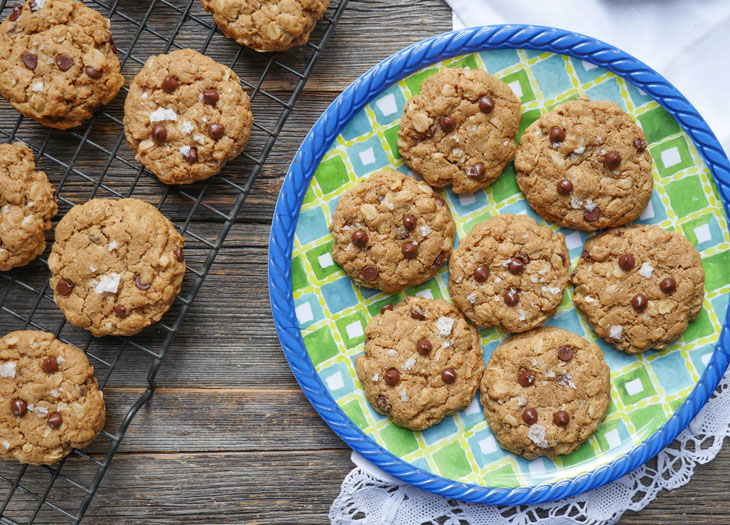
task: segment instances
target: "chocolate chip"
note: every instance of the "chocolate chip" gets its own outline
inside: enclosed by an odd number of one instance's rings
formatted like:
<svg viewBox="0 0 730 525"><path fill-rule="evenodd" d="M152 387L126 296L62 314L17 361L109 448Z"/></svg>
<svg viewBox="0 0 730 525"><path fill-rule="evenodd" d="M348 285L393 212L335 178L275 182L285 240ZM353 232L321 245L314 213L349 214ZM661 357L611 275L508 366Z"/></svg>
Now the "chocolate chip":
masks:
<svg viewBox="0 0 730 525"><path fill-rule="evenodd" d="M168 93L172 93L179 87L179 83L178 79L174 76L167 76L163 81L161 86L164 91Z"/></svg>
<svg viewBox="0 0 730 525"><path fill-rule="evenodd" d="M676 280L671 277L667 277L661 281L659 285L661 289L664 293L669 294L673 293L676 289Z"/></svg>
<svg viewBox="0 0 730 525"><path fill-rule="evenodd" d="M566 131L560 127L554 126L556 127L552 127L549 133L549 137L551 144L561 143L565 140L566 136Z"/></svg>
<svg viewBox="0 0 730 525"><path fill-rule="evenodd" d="M415 309L411 309L411 317L416 320L424 320L426 316L425 317L425 313L422 310L413 308Z"/></svg>
<svg viewBox="0 0 730 525"><path fill-rule="evenodd" d="M11 412L16 416L20 417L24 416L27 412L27 404L23 399L15 398L10 402Z"/></svg>
<svg viewBox="0 0 730 525"><path fill-rule="evenodd" d="M203 99L204 103L211 106L215 106L219 100L219 94L216 88L210 88L203 91Z"/></svg>
<svg viewBox="0 0 730 525"><path fill-rule="evenodd" d="M528 425L532 425L538 421L538 415L536 410L532 408L527 408L523 410L522 417L523 421Z"/></svg>
<svg viewBox="0 0 730 525"><path fill-rule="evenodd" d="M508 265L508 271L514 275L519 275L524 272L525 263L519 258L513 258Z"/></svg>
<svg viewBox="0 0 730 525"><path fill-rule="evenodd" d="M479 107L480 111L484 113L488 113L492 112L495 106L494 101L491 96L487 94L483 96L479 99Z"/></svg>
<svg viewBox="0 0 730 525"><path fill-rule="evenodd" d="M511 288L503 294L504 301L506 305L510 306L514 306L518 304L519 300L519 294L517 290Z"/></svg>
<svg viewBox="0 0 730 525"><path fill-rule="evenodd" d="M589 212L586 208L583 213L584 219L588 222L593 222L599 219L602 215L601 209L597 206L590 211Z"/></svg>
<svg viewBox="0 0 730 525"><path fill-rule="evenodd" d="M450 116L445 116L440 119L439 124L442 130L446 133L448 133L454 130L456 126L456 122L454 118Z"/></svg>
<svg viewBox="0 0 730 525"><path fill-rule="evenodd" d="M565 426L569 424L570 418L569 414L565 411L561 410L554 413L553 418L554 423L558 426Z"/></svg>
<svg viewBox="0 0 730 525"><path fill-rule="evenodd" d="M620 154L615 151L608 151L604 156L604 162L609 169L613 170L617 169L620 165L622 159Z"/></svg>
<svg viewBox="0 0 730 525"><path fill-rule="evenodd" d="M405 228L409 231L410 231L414 230L416 226L417 220L414 216L410 215L407 215L403 217L403 224Z"/></svg>
<svg viewBox="0 0 730 525"><path fill-rule="evenodd" d="M165 142L167 138L167 133L166 129L163 125L159 124L155 124L152 128L151 135L154 141L160 143Z"/></svg>
<svg viewBox="0 0 730 525"><path fill-rule="evenodd" d="M113 310L115 315L119 318L123 319L127 317L128 313L126 309L123 305L116 305Z"/></svg>
<svg viewBox="0 0 730 525"><path fill-rule="evenodd" d="M106 35L104 43L110 44L112 52L115 54L117 53L117 48L114 42L114 40L112 35L109 31Z"/></svg>
<svg viewBox="0 0 730 525"><path fill-rule="evenodd" d="M407 242L402 245L402 253L405 258L409 259L413 259L417 257L419 252L419 249L417 245L411 242Z"/></svg>
<svg viewBox="0 0 730 525"><path fill-rule="evenodd" d="M34 12L40 9L43 5L44 4L38 4L36 0L32 0L30 3L30 10Z"/></svg>
<svg viewBox="0 0 730 525"><path fill-rule="evenodd" d="M648 303L648 299L645 295L641 294L637 294L632 298L631 303L632 307L637 311L642 311L646 308Z"/></svg>
<svg viewBox="0 0 730 525"><path fill-rule="evenodd" d="M451 384L455 382L457 377L456 372L453 368L449 367L442 371L441 377L445 384Z"/></svg>
<svg viewBox="0 0 730 525"><path fill-rule="evenodd" d="M568 261L567 260L566 255L562 253L560 253L558 254L561 259L563 265L566 266Z"/></svg>
<svg viewBox="0 0 730 525"><path fill-rule="evenodd" d="M366 247L368 242L369 238L367 234L364 230L357 230L351 234L351 239L353 244L358 247L362 248Z"/></svg>
<svg viewBox="0 0 730 525"><path fill-rule="evenodd" d="M623 271L627 272L634 268L635 264L635 257L631 254L624 254L619 257L618 262L619 266Z"/></svg>
<svg viewBox="0 0 730 525"><path fill-rule="evenodd" d="M589 261L591 257L589 252L587 250L583 249L581 253L581 258L588 259Z"/></svg>
<svg viewBox="0 0 730 525"><path fill-rule="evenodd" d="M376 266L372 265L367 265L362 268L361 272L364 279L370 282L372 282L378 279L379 272Z"/></svg>
<svg viewBox="0 0 730 525"><path fill-rule="evenodd" d="M388 385L393 386L397 384L400 380L400 375L397 369L393 368L389 368L384 375L384 380Z"/></svg>
<svg viewBox="0 0 730 525"><path fill-rule="evenodd" d="M75 286L73 282L67 279L61 279L56 285L55 289L57 294L61 296L66 296L70 295L74 287Z"/></svg>
<svg viewBox="0 0 730 525"><path fill-rule="evenodd" d="M44 373L49 374L55 373L58 369L58 365L57 358L53 356L49 356L42 361L41 367Z"/></svg>
<svg viewBox="0 0 730 525"><path fill-rule="evenodd" d="M141 290L146 290L150 288L151 284L152 283L143 284L141 275L136 275L135 278L134 282L136 287Z"/></svg>
<svg viewBox="0 0 730 525"><path fill-rule="evenodd" d="M445 204L446 204L444 200L440 195L436 195L434 198L436 202L439 206L445 206Z"/></svg>
<svg viewBox="0 0 730 525"><path fill-rule="evenodd" d="M225 133L225 129L223 125L217 123L213 123L209 125L208 132L212 139L218 140L223 137Z"/></svg>
<svg viewBox="0 0 730 525"><path fill-rule="evenodd" d="M73 59L64 54L60 54L55 57L55 62L58 67L61 71L68 71L73 65Z"/></svg>
<svg viewBox="0 0 730 525"><path fill-rule="evenodd" d="M18 19L20 16L22 12L22 5L18 4L16 4L13 8L11 13L9 17L8 17L10 21L14 21Z"/></svg>
<svg viewBox="0 0 730 525"><path fill-rule="evenodd" d="M387 311L392 311L394 307L393 306L392 304L388 303L381 307L380 312L382 314Z"/></svg>
<svg viewBox="0 0 730 525"><path fill-rule="evenodd" d="M57 429L63 424L63 419L60 413L54 412L48 417L47 422L48 426L53 429Z"/></svg>
<svg viewBox="0 0 730 525"><path fill-rule="evenodd" d="M565 196L569 195L573 192L574 186L571 181L567 179L562 179L557 185L557 192L561 195Z"/></svg>
<svg viewBox="0 0 730 525"><path fill-rule="evenodd" d="M24 53L21 58L23 63L28 69L33 70L37 67L37 56L32 53Z"/></svg>
<svg viewBox="0 0 730 525"><path fill-rule="evenodd" d="M381 395L376 399L376 404L379 409L383 411L387 411L390 407L390 404L385 396Z"/></svg>
<svg viewBox="0 0 730 525"><path fill-rule="evenodd" d="M433 263L434 266L440 266L446 261L447 257L442 251L435 259Z"/></svg>
<svg viewBox="0 0 730 525"><path fill-rule="evenodd" d="M416 347L419 354L424 356L429 354L432 350L432 346L431 342L427 339L423 338L418 341Z"/></svg>
<svg viewBox="0 0 730 525"><path fill-rule="evenodd" d="M558 348L558 356L561 361L567 362L571 360L573 356L573 349L569 346L565 345Z"/></svg>
<svg viewBox="0 0 730 525"><path fill-rule="evenodd" d="M528 370L524 370L518 377L518 381L521 386L526 387L532 386L535 380L535 376L532 372Z"/></svg>
<svg viewBox="0 0 730 525"><path fill-rule="evenodd" d="M639 152L643 152L646 148L648 144L647 140L642 139L638 139L634 140L633 144L634 146L638 151Z"/></svg>
<svg viewBox="0 0 730 525"><path fill-rule="evenodd" d="M484 282L488 278L489 274L489 270L487 266L483 265L478 265L474 271L474 279L479 282Z"/></svg>
<svg viewBox="0 0 730 525"><path fill-rule="evenodd" d="M192 164L198 161L198 153L197 148L193 147L191 147L190 149L185 152L181 154L189 164Z"/></svg>
<svg viewBox="0 0 730 525"><path fill-rule="evenodd" d="M483 177L486 172L484 165L482 163L478 163L469 167L466 172L469 177L478 178Z"/></svg>
<svg viewBox="0 0 730 525"><path fill-rule="evenodd" d="M98 79L102 76L102 72L98 70L91 66L87 66L85 69L85 72L87 76L93 79Z"/></svg>

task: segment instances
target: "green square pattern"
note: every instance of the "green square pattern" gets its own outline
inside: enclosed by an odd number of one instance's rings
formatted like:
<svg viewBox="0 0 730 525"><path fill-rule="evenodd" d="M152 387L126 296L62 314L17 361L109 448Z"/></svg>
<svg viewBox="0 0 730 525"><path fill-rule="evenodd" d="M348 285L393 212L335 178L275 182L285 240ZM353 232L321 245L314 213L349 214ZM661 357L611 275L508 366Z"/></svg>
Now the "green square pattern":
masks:
<svg viewBox="0 0 730 525"><path fill-rule="evenodd" d="M399 428L369 406L357 380L352 388L335 389L333 398L355 425L391 453L445 478L487 486L521 487L569 479L611 462L645 440L671 416L694 386L694 382L668 385L653 351L631 357L604 344L607 360L612 367L612 400L607 417L594 436L572 454L552 460L544 458L528 463L499 448L480 410L468 409L446 419L438 426L421 433ZM595 88L617 85L624 107L628 108L647 136L657 172L652 218L643 220L671 230L693 232L712 218L712 225L723 225L720 240L715 227L712 240L701 243L708 298L699 317L669 351L687 361L687 370L692 370L690 351L714 342L721 328L714 310L715 297L730 293L730 234L708 170L687 136L668 113L652 100L635 108L627 81L601 68L583 83L568 60L552 60L555 71L543 64L555 55L514 50L520 61L498 68L497 76L520 93L522 102L521 132L558 102L566 101ZM333 365L347 367L350 377L356 377L353 357L363 351L365 327L384 305L398 303L406 294L449 299L445 268L431 280L395 295L350 286L349 278L328 257L333 239L325 227L319 232L307 232L307 244L303 246L295 239L292 263L294 299L314 296L323 307L325 319L303 323L302 338L315 368L323 374ZM319 209L328 222L338 199L355 178L348 159L357 154L362 143L379 144L390 168L408 172L397 147L400 112L375 120L377 97L357 117L370 123L362 136L336 139L317 170L302 206L302 211ZM516 183L512 162L494 184L472 196L456 196L449 190L439 190L449 205L461 236L475 225L502 211L529 211ZM490 51L435 63L385 89L383 97L398 90L405 100L419 92L423 80L446 67L486 68ZM580 312L576 312L568 291L559 310L558 326L565 318L569 329L592 341L596 337ZM330 311L324 296L340 284L351 296L340 311ZM507 336L494 328L480 330L487 360L495 346ZM561 228L577 249L571 249L574 264L580 252L581 237ZM540 85L550 77L555 85ZM387 99L379 107L393 107ZM685 379L693 374L676 375Z"/></svg>

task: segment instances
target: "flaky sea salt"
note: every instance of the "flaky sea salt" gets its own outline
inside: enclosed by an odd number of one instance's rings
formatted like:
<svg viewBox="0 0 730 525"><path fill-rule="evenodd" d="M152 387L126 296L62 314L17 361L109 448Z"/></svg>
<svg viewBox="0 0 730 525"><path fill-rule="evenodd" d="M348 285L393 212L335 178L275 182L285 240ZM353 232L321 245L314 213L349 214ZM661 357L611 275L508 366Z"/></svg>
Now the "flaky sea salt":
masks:
<svg viewBox="0 0 730 525"><path fill-rule="evenodd" d="M424 237L428 236L431 232L432 231L428 225L424 225L420 227L420 232L423 237Z"/></svg>
<svg viewBox="0 0 730 525"><path fill-rule="evenodd" d="M572 151L576 154L583 154L585 151L586 147L584 146L577 148Z"/></svg>
<svg viewBox="0 0 730 525"><path fill-rule="evenodd" d="M112 240L108 245L108 251L113 251L117 249L118 245L116 241L117 240Z"/></svg>
<svg viewBox="0 0 730 525"><path fill-rule="evenodd" d="M16 362L12 361L9 361L4 363L0 364L0 377L6 377L11 378L15 377L16 373Z"/></svg>
<svg viewBox="0 0 730 525"><path fill-rule="evenodd" d="M640 268L639 268L638 272L641 276L646 278L650 278L654 270L654 267L649 264L648 262L644 262Z"/></svg>
<svg viewBox="0 0 730 525"><path fill-rule="evenodd" d="M173 109L159 108L150 114L150 122L156 122L172 120L172 121L176 121L178 117L177 113Z"/></svg>
<svg viewBox="0 0 730 525"><path fill-rule="evenodd" d="M45 417L47 414L48 416L48 409L47 409L43 407L37 406L34 410L35 413L42 417Z"/></svg>
<svg viewBox="0 0 730 525"><path fill-rule="evenodd" d="M203 144L205 143L205 136L200 134L197 134L193 135L193 140L202 145Z"/></svg>
<svg viewBox="0 0 730 525"><path fill-rule="evenodd" d="M583 205L583 201L577 197L572 197L570 201L570 204L573 209L580 209Z"/></svg>
<svg viewBox="0 0 730 525"><path fill-rule="evenodd" d="M442 343L441 347L444 348L446 348L454 345L454 340L448 340L443 342Z"/></svg>
<svg viewBox="0 0 730 525"><path fill-rule="evenodd" d="M376 373L372 376L372 381L375 382L377 382L379 379L379 375L380 374Z"/></svg>
<svg viewBox="0 0 730 525"><path fill-rule="evenodd" d="M474 304L476 301L477 297L475 293L471 293L466 297L470 304Z"/></svg>
<svg viewBox="0 0 730 525"><path fill-rule="evenodd" d="M9 449L11 444L6 440L5 440L0 441L0 442L7 451Z"/></svg>
<svg viewBox="0 0 730 525"><path fill-rule="evenodd" d="M518 313L518 318L521 322L522 321L526 320L526 315L525 311L520 309Z"/></svg>
<svg viewBox="0 0 730 525"><path fill-rule="evenodd" d="M525 406L527 402L527 400L523 397L517 397L517 402L519 406Z"/></svg>
<svg viewBox="0 0 730 525"><path fill-rule="evenodd" d="M569 373L564 373L559 376L557 383L561 386L569 386L570 388L577 389L577 387L573 381L572 382L572 377Z"/></svg>
<svg viewBox="0 0 730 525"><path fill-rule="evenodd" d="M191 147L187 145L186 145L179 148L179 152L184 156L186 157L189 156L191 149Z"/></svg>
<svg viewBox="0 0 730 525"><path fill-rule="evenodd" d="M50 394L54 397L58 397L60 396L59 391L55 389L51 389L50 392Z"/></svg>
<svg viewBox="0 0 730 525"><path fill-rule="evenodd" d="M436 321L436 326L439 331L440 336L443 337L450 335L452 331L454 324L454 320L449 317L441 317Z"/></svg>
<svg viewBox="0 0 730 525"><path fill-rule="evenodd" d="M551 294L559 294L561 291L562 290L558 287L549 287L548 290Z"/></svg>
<svg viewBox="0 0 730 525"><path fill-rule="evenodd" d="M502 282L502 280L499 276L495 277L495 283L498 284Z"/></svg>
<svg viewBox="0 0 730 525"><path fill-rule="evenodd" d="M41 81L35 81L31 86L31 90L35 92L39 92L43 91L44 87L44 83Z"/></svg>
<svg viewBox="0 0 730 525"><path fill-rule="evenodd" d="M409 399L405 390L401 390L400 393L400 399L402 402L406 402L410 400Z"/></svg>
<svg viewBox="0 0 730 525"><path fill-rule="evenodd" d="M398 355L398 352L394 349L389 349L385 352L390 356L392 356L394 357Z"/></svg>
<svg viewBox="0 0 730 525"><path fill-rule="evenodd" d="M187 135L191 133L195 128L195 126L189 121L186 120L182 122L181 130L183 134Z"/></svg>
<svg viewBox="0 0 730 525"><path fill-rule="evenodd" d="M544 426L537 424L533 424L530 428L527 435L529 439L539 447L543 448L547 448L548 444L545 438L546 431Z"/></svg>
<svg viewBox="0 0 730 525"><path fill-rule="evenodd" d="M58 356L57 359L57 363L59 366L63 364L64 360L64 358L60 356Z"/></svg>
<svg viewBox="0 0 730 525"><path fill-rule="evenodd" d="M100 294L105 293L116 293L118 290L120 282L120 274L116 273L112 273L100 276L98 281L94 288L95 292Z"/></svg>
<svg viewBox="0 0 730 525"><path fill-rule="evenodd" d="M403 369L407 371L411 370L416 363L416 360L412 358L410 358L404 363L403 368Z"/></svg>
<svg viewBox="0 0 730 525"><path fill-rule="evenodd" d="M622 326L615 325L610 327L609 333L609 337L617 340L621 338L623 330Z"/></svg>
<svg viewBox="0 0 730 525"><path fill-rule="evenodd" d="M589 213L595 210L596 206L596 205L591 199L587 199L585 202L585 210L589 212Z"/></svg>
<svg viewBox="0 0 730 525"><path fill-rule="evenodd" d="M89 269L91 272L95 272L97 271L97 267L95 265L91 264L89 265Z"/></svg>
<svg viewBox="0 0 730 525"><path fill-rule="evenodd" d="M586 303L591 303L595 301L596 300L589 296L586 296L584 299Z"/></svg>
<svg viewBox="0 0 730 525"><path fill-rule="evenodd" d="M552 378L556 376L555 372L551 369L550 369L545 372L545 377Z"/></svg>

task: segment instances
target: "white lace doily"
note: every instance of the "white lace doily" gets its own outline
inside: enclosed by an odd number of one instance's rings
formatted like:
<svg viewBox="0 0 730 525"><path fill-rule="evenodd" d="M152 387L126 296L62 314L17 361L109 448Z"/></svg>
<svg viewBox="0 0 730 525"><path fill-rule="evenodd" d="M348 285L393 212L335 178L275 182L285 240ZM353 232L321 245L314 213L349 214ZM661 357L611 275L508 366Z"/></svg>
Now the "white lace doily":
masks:
<svg viewBox="0 0 730 525"><path fill-rule="evenodd" d="M700 412L670 446L660 452L656 458L619 479L604 486L577 496L555 502L514 507L481 505L450 500L401 483L353 452L352 460L358 466L348 474L343 482L340 493L332 505L329 515L331 522L336 525L396 524L401 525L441 524L450 525L530 525L549 519L552 525L606 525L616 523L625 510L639 511L653 500L662 489L670 490L688 483L697 464L707 463L717 455L726 436L730 435L730 373L726 372L716 390Z"/></svg>

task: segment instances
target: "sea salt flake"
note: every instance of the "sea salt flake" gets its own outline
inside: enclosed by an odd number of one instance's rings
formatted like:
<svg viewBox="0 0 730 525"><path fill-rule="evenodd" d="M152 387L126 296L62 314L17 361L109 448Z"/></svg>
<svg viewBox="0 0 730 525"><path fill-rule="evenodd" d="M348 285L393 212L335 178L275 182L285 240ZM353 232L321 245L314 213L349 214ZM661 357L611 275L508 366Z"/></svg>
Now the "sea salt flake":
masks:
<svg viewBox="0 0 730 525"><path fill-rule="evenodd" d="M57 358L57 363L59 366L63 364L64 360L64 358L60 356L58 357Z"/></svg>
<svg viewBox="0 0 730 525"><path fill-rule="evenodd" d="M436 327L438 328L440 336L443 337L448 336L452 331L454 324L454 320L449 317L440 317L436 323Z"/></svg>
<svg viewBox="0 0 730 525"><path fill-rule="evenodd" d="M108 251L110 251L110 252L116 249L117 249L118 245L116 241L114 240L112 240L108 245Z"/></svg>
<svg viewBox="0 0 730 525"><path fill-rule="evenodd" d="M527 400L523 397L517 397L517 402L519 406L525 406L527 402Z"/></svg>
<svg viewBox="0 0 730 525"><path fill-rule="evenodd" d="M34 82L31 86L31 90L35 92L39 92L43 91L44 87L44 83L41 81L36 81L38 82Z"/></svg>
<svg viewBox="0 0 730 525"><path fill-rule="evenodd" d="M596 300L589 296L586 296L584 299L586 303L591 303L595 301Z"/></svg>
<svg viewBox="0 0 730 525"><path fill-rule="evenodd" d="M573 209L580 209L583 205L583 201L577 197L572 197L570 201L570 204Z"/></svg>
<svg viewBox="0 0 730 525"><path fill-rule="evenodd" d="M545 372L545 377L552 378L556 376L555 372L551 369L550 369Z"/></svg>
<svg viewBox="0 0 730 525"><path fill-rule="evenodd" d="M406 402L410 400L409 399L405 390L401 390L400 393L400 399L402 402Z"/></svg>
<svg viewBox="0 0 730 525"><path fill-rule="evenodd" d="M388 349L386 353L390 356L392 356L394 357L398 355L398 353L396 350L392 349Z"/></svg>
<svg viewBox="0 0 730 525"><path fill-rule="evenodd" d="M145 92L142 93L141 98L143 99L147 99L149 97L149 93L145 91Z"/></svg>
<svg viewBox="0 0 730 525"><path fill-rule="evenodd" d="M0 364L0 377L6 377L11 378L15 377L16 373L16 362L12 361L9 361L4 363Z"/></svg>
<svg viewBox="0 0 730 525"><path fill-rule="evenodd" d="M428 225L424 225L420 227L420 232L423 237L424 237L428 236L431 232L432 231L430 227Z"/></svg>
<svg viewBox="0 0 730 525"><path fill-rule="evenodd" d="M442 342L441 348L446 348L451 346L454 344L454 340L449 340Z"/></svg>
<svg viewBox="0 0 730 525"><path fill-rule="evenodd" d="M623 330L622 326L615 325L610 327L609 333L609 337L617 340L621 338Z"/></svg>
<svg viewBox="0 0 730 525"><path fill-rule="evenodd" d="M416 363L416 360L412 358L410 358L404 363L403 368L403 369L407 371L411 370Z"/></svg>
<svg viewBox="0 0 730 525"><path fill-rule="evenodd" d="M200 134L195 134L192 139L200 144L204 144L205 142L205 136Z"/></svg>
<svg viewBox="0 0 730 525"><path fill-rule="evenodd" d="M467 296L467 300L468 300L470 304L474 304L476 301L477 297L475 293L472 293Z"/></svg>
<svg viewBox="0 0 730 525"><path fill-rule="evenodd" d="M501 284L502 280L499 276L495 277L495 283L499 284L500 282Z"/></svg>
<svg viewBox="0 0 730 525"><path fill-rule="evenodd" d="M95 265L91 264L90 263L89 268L91 272L95 272L97 271L97 267Z"/></svg>
<svg viewBox="0 0 730 525"><path fill-rule="evenodd" d="M376 373L372 376L372 381L375 382L377 382L379 379L379 375L380 374Z"/></svg>
<svg viewBox="0 0 730 525"><path fill-rule="evenodd" d="M103 293L116 293L118 290L120 282L120 274L116 273L109 273L111 274L101 275L98 281L94 288L96 293L102 294Z"/></svg>
<svg viewBox="0 0 730 525"><path fill-rule="evenodd" d="M638 272L641 276L646 278L650 278L654 270L654 267L649 264L648 262L644 262L640 268L639 268Z"/></svg>
<svg viewBox="0 0 730 525"><path fill-rule="evenodd" d="M560 145L562 143L557 142L553 142L552 144L551 142L551 145L553 149L557 149Z"/></svg>
<svg viewBox="0 0 730 525"><path fill-rule="evenodd" d="M191 147L187 145L186 145L179 148L179 152L184 156L186 157L189 156L191 149Z"/></svg>
<svg viewBox="0 0 730 525"><path fill-rule="evenodd" d="M44 417L48 414L48 409L38 406L39 407L35 407L35 414L36 412L39 416Z"/></svg>
<svg viewBox="0 0 730 525"><path fill-rule="evenodd" d="M531 275L530 280L533 283L537 283L538 281L537 277L533 276L532 277Z"/></svg>
<svg viewBox="0 0 730 525"><path fill-rule="evenodd" d="M546 431L544 426L537 424L533 424L530 428L527 435L529 439L539 447L543 448L547 448L548 444L545 438Z"/></svg>
<svg viewBox="0 0 730 525"><path fill-rule="evenodd" d="M195 126L190 122L186 120L182 122L181 130L183 134L187 135L191 133L195 128Z"/></svg>
<svg viewBox="0 0 730 525"><path fill-rule="evenodd" d="M587 147L584 146L577 148L573 150L574 153L579 155L584 153L586 148Z"/></svg>
<svg viewBox="0 0 730 525"><path fill-rule="evenodd" d="M59 391L55 389L51 389L50 392L50 394L54 397L58 397L60 396Z"/></svg>
<svg viewBox="0 0 730 525"><path fill-rule="evenodd" d="M177 113L173 109L159 108L150 114L150 122L157 122L170 120L172 121L176 121L178 117Z"/></svg>
<svg viewBox="0 0 730 525"><path fill-rule="evenodd" d="M569 386L570 388L577 389L577 387L573 381L572 382L572 377L569 373L564 373L559 376L557 383L561 386Z"/></svg>
<svg viewBox="0 0 730 525"><path fill-rule="evenodd" d="M559 294L561 291L559 287L549 287L548 290L550 293L555 294Z"/></svg>
<svg viewBox="0 0 730 525"><path fill-rule="evenodd" d="M11 444L7 441L5 440L0 441L0 442L7 451L9 449Z"/></svg>
<svg viewBox="0 0 730 525"><path fill-rule="evenodd" d="M394 210L394 204L391 202L390 201L387 205L387 208L390 210Z"/></svg>
<svg viewBox="0 0 730 525"><path fill-rule="evenodd" d="M522 321L526 320L526 314L524 310L519 310L518 314L518 318L521 322Z"/></svg>
<svg viewBox="0 0 730 525"><path fill-rule="evenodd" d="M589 213L595 210L596 206L596 205L591 199L587 199L585 202L585 210L589 212Z"/></svg>

